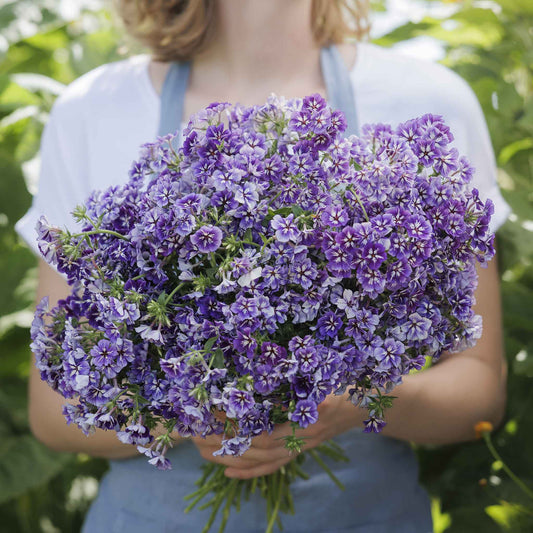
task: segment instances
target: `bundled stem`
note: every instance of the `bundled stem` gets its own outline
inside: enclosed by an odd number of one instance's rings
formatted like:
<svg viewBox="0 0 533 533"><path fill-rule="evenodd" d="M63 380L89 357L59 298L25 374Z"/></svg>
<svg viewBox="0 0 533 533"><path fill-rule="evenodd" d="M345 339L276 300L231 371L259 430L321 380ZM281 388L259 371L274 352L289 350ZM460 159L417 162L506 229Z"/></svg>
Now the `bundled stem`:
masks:
<svg viewBox="0 0 533 533"><path fill-rule="evenodd" d="M212 463L204 464L202 476L196 483L198 489L184 498L191 503L185 509L186 514L195 508L202 510L211 507L211 513L202 533L209 533L220 511L223 516L217 533L223 533L226 527L232 507L239 511L243 493L247 502L259 486L263 496L266 501L268 522L264 533L272 533L276 524L282 529L280 513L294 514L294 504L290 486L296 479L308 479L308 475L303 471L302 466L308 453L340 489L344 491L344 487L321 456L326 456L336 461L348 462L347 458L336 443L329 441L311 450L305 451L275 473L248 480L230 479L225 476L225 466ZM208 501L198 506L201 501L211 495Z"/></svg>

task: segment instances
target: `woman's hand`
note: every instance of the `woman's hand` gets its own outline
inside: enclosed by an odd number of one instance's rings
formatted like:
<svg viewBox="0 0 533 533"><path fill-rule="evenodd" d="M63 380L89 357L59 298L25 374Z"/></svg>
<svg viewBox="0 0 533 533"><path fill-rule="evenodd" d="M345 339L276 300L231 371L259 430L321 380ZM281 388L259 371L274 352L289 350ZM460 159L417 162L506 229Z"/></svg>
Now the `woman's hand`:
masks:
<svg viewBox="0 0 533 533"><path fill-rule="evenodd" d="M227 466L225 473L230 478L248 479L273 473L293 459L296 455L290 453L285 446L284 437L292 435L291 422L276 425L274 430L270 435L266 432L252 439L251 447L241 457L225 456L213 456L213 452L219 449L222 439L222 435L212 435L205 438L197 437L192 438L203 458L209 461ZM295 436L305 438L304 450L313 449L323 442L356 426L362 424L362 410L357 408L343 396L330 395L318 406L319 416L317 423L309 425L306 429L298 429Z"/></svg>

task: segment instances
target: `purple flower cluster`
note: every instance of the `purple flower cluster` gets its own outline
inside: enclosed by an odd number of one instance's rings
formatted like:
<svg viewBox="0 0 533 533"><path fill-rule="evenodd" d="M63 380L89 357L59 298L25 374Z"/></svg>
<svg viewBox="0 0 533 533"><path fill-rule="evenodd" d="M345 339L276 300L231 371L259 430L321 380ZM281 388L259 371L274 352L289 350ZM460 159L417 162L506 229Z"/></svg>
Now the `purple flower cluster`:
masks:
<svg viewBox="0 0 533 533"><path fill-rule="evenodd" d="M286 101L272 96L264 106L247 107L213 104L194 117L185 130L183 146L175 148L177 134L143 145L140 160L132 166L128 183L93 194L74 214L82 226L76 235L50 227L43 218L38 225L41 252L69 280L73 293L50 311L45 300L38 307L32 330L32 346L42 378L66 398L78 397L79 405L65 405L65 416L88 434L96 428L116 430L121 441L136 444L159 469L171 466L165 457L172 429L184 436L225 434L220 454L243 454L255 436L285 419L304 428L318 420L317 406L331 393L350 392L353 402L369 409L366 431L380 431L388 393L413 369L420 369L428 357L438 358L443 351L456 351L472 345L481 333L480 318L472 310L476 285L476 261L483 265L493 256L493 237L488 228L493 205L480 200L477 190L466 187L474 171L450 144L454 138L440 116L426 115L394 127L383 125L365 125L361 137L343 138L344 116L330 109L319 95ZM168 432L154 439L152 431L159 421Z"/></svg>

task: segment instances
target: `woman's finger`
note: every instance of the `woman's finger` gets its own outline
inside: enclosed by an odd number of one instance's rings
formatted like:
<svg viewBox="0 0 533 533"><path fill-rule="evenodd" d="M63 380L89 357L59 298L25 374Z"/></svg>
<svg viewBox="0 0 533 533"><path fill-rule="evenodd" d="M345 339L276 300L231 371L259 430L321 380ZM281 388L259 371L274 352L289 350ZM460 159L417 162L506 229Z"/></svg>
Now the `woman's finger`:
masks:
<svg viewBox="0 0 533 533"><path fill-rule="evenodd" d="M225 473L226 477L241 479L250 479L252 478L271 474L275 472L294 458L294 454L286 458L249 468L243 469L244 468L230 467L226 468Z"/></svg>

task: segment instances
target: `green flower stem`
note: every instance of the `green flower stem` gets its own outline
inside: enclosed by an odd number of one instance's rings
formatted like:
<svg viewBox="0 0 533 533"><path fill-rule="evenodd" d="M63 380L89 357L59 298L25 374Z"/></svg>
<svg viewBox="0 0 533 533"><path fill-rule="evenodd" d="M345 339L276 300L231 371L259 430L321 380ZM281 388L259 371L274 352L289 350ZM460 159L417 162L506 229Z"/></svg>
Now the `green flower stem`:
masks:
<svg viewBox="0 0 533 533"><path fill-rule="evenodd" d="M220 527L219 529L219 533L223 533L225 529L229 516L231 508L235 503L236 497L235 493L238 489L239 492L242 486L238 479L232 479L229 484L228 493L226 504L223 510L223 515Z"/></svg>
<svg viewBox="0 0 533 533"><path fill-rule="evenodd" d="M175 287L167 297L165 300L165 306L169 303L176 292L182 288L184 284L182 282Z"/></svg>
<svg viewBox="0 0 533 533"><path fill-rule="evenodd" d="M318 453L315 449L311 449L313 450L308 450L308 452L313 459L320 465L330 478L341 490L345 490L344 485L340 481L333 473L329 467L327 466Z"/></svg>
<svg viewBox="0 0 533 533"><path fill-rule="evenodd" d="M97 230L93 230L80 233L71 235L74 237L84 237L92 235L103 234L109 234L121 239L129 242L129 239L121 234L117 232L110 230L103 229L99 229Z"/></svg>
<svg viewBox="0 0 533 533"><path fill-rule="evenodd" d="M286 479L283 473L278 471L274 476L273 482L276 482L278 480L275 478L279 478L276 489L274 495L274 506L270 514L270 516L266 531L265 533L272 533L274 525L278 517L279 509L282 496L283 483Z"/></svg>
<svg viewBox="0 0 533 533"><path fill-rule="evenodd" d="M291 485L297 478L306 479L310 477L301 469L307 455L311 456L323 469L337 486L343 490L343 486L323 460L320 454L324 454L339 462L347 459L338 445L329 441L311 450L306 450L276 472L272 474L246 480L230 479L225 476L225 466L212 463L204 464L202 476L196 483L197 489L184 498L191 503L184 509L188 513L194 508L201 510L211 508L210 517L202 533L207 533L212 526L219 511L221 511L222 519L219 533L223 532L232 508L239 510L243 492L246 502L258 488L260 495L265 501L268 521L265 533L272 533L275 525L282 529L281 513L294 514L294 503L291 491ZM208 501L198 505L204 498Z"/></svg>
<svg viewBox="0 0 533 533"><path fill-rule="evenodd" d="M497 451L494 447L489 432L485 431L483 435L485 442L489 450L495 459L501 463L503 469L521 490L526 494L533 500L533 491L528 487L525 484L507 465L503 460Z"/></svg>

